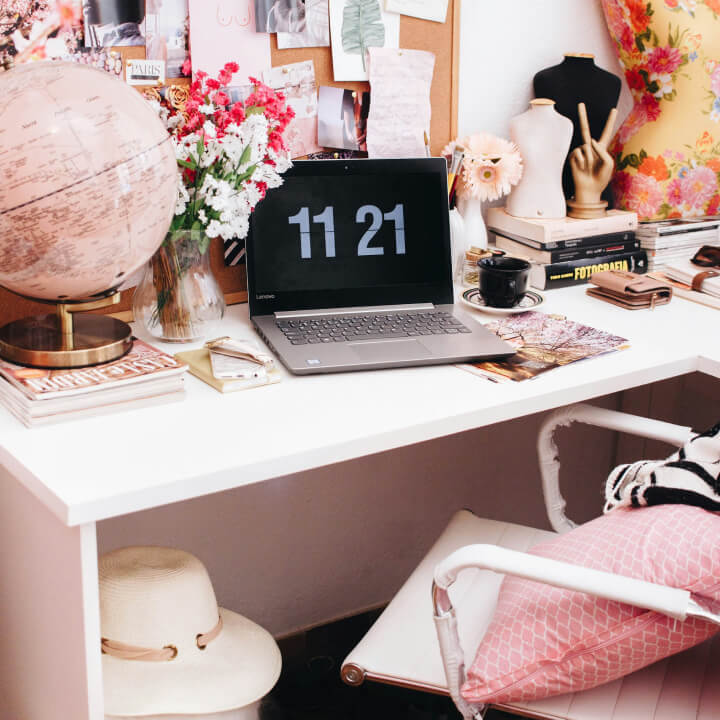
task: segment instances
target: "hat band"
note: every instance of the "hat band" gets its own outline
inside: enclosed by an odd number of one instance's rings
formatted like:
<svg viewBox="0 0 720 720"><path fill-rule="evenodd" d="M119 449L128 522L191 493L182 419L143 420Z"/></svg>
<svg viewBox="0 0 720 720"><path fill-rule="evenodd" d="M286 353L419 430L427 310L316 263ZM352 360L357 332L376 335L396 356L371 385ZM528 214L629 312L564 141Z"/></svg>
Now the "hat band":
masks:
<svg viewBox="0 0 720 720"><path fill-rule="evenodd" d="M101 652L120 659L146 661L169 661L174 659L178 654L177 646L171 645L166 646L161 649L155 649L129 645L102 637L101 642ZM196 634L196 643L198 648L202 650L219 635L223 625L222 619L220 615L216 626L207 633Z"/></svg>

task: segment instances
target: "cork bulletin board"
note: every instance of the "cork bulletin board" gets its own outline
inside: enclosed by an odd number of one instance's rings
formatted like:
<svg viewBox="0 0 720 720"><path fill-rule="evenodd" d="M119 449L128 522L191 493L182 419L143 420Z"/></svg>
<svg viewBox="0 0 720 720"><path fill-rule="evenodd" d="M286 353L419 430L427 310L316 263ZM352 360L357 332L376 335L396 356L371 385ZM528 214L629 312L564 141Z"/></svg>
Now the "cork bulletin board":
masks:
<svg viewBox="0 0 720 720"><path fill-rule="evenodd" d="M444 24L403 16L400 22L400 48L427 50L435 54L435 65L431 93L432 114L430 143L432 156L437 156L448 141L457 135L459 44L460 36L460 0L449 0L448 15ZM317 85L328 85L366 91L370 86L365 82L334 82L330 47L278 50L275 35L271 35L271 64L276 66L313 59ZM229 304L247 301L245 266L225 267L223 259L222 243L218 240L211 245L211 264ZM31 301L0 288L0 325L24 316L52 312L52 306ZM106 310L128 321L132 319L131 306L132 290L123 292L120 304ZM123 51L124 60L130 57L144 57L144 48L116 48Z"/></svg>

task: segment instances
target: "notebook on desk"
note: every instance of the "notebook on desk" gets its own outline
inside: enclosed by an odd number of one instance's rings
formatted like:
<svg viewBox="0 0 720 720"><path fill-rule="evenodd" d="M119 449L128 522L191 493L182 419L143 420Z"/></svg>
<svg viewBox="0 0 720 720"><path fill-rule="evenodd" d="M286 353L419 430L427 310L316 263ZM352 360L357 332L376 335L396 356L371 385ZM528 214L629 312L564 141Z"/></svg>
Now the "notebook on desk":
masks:
<svg viewBox="0 0 720 720"><path fill-rule="evenodd" d="M250 316L255 328L292 373L303 374L446 363L509 356L515 351L453 303L453 294L445 161L441 158L395 160L329 160L297 161L285 175L283 187L271 191L253 213L247 244L247 270Z"/></svg>

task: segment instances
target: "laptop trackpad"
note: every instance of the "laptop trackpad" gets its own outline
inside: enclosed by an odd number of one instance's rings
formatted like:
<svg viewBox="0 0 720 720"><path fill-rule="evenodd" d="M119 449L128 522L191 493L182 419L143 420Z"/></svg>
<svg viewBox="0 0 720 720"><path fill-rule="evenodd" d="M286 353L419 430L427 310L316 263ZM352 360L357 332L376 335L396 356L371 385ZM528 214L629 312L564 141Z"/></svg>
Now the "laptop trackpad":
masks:
<svg viewBox="0 0 720 720"><path fill-rule="evenodd" d="M410 359L421 359L433 355L420 341L412 339L404 340L366 341L349 345L361 360L368 361L379 360L388 361Z"/></svg>

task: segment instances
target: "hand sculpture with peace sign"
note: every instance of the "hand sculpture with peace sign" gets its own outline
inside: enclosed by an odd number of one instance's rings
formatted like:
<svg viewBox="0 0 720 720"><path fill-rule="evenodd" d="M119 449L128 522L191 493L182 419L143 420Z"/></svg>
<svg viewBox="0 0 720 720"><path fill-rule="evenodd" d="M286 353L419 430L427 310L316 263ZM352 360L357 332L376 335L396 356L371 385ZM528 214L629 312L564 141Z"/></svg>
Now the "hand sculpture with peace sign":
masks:
<svg viewBox="0 0 720 720"><path fill-rule="evenodd" d="M586 218L600 217L605 214L607 203L599 198L609 182L614 170L614 161L607 149L614 127L617 114L616 107L611 110L600 138L596 140L591 137L585 104L579 102L578 109L583 144L571 152L570 165L575 187L575 197L568 201L568 213L571 217Z"/></svg>

